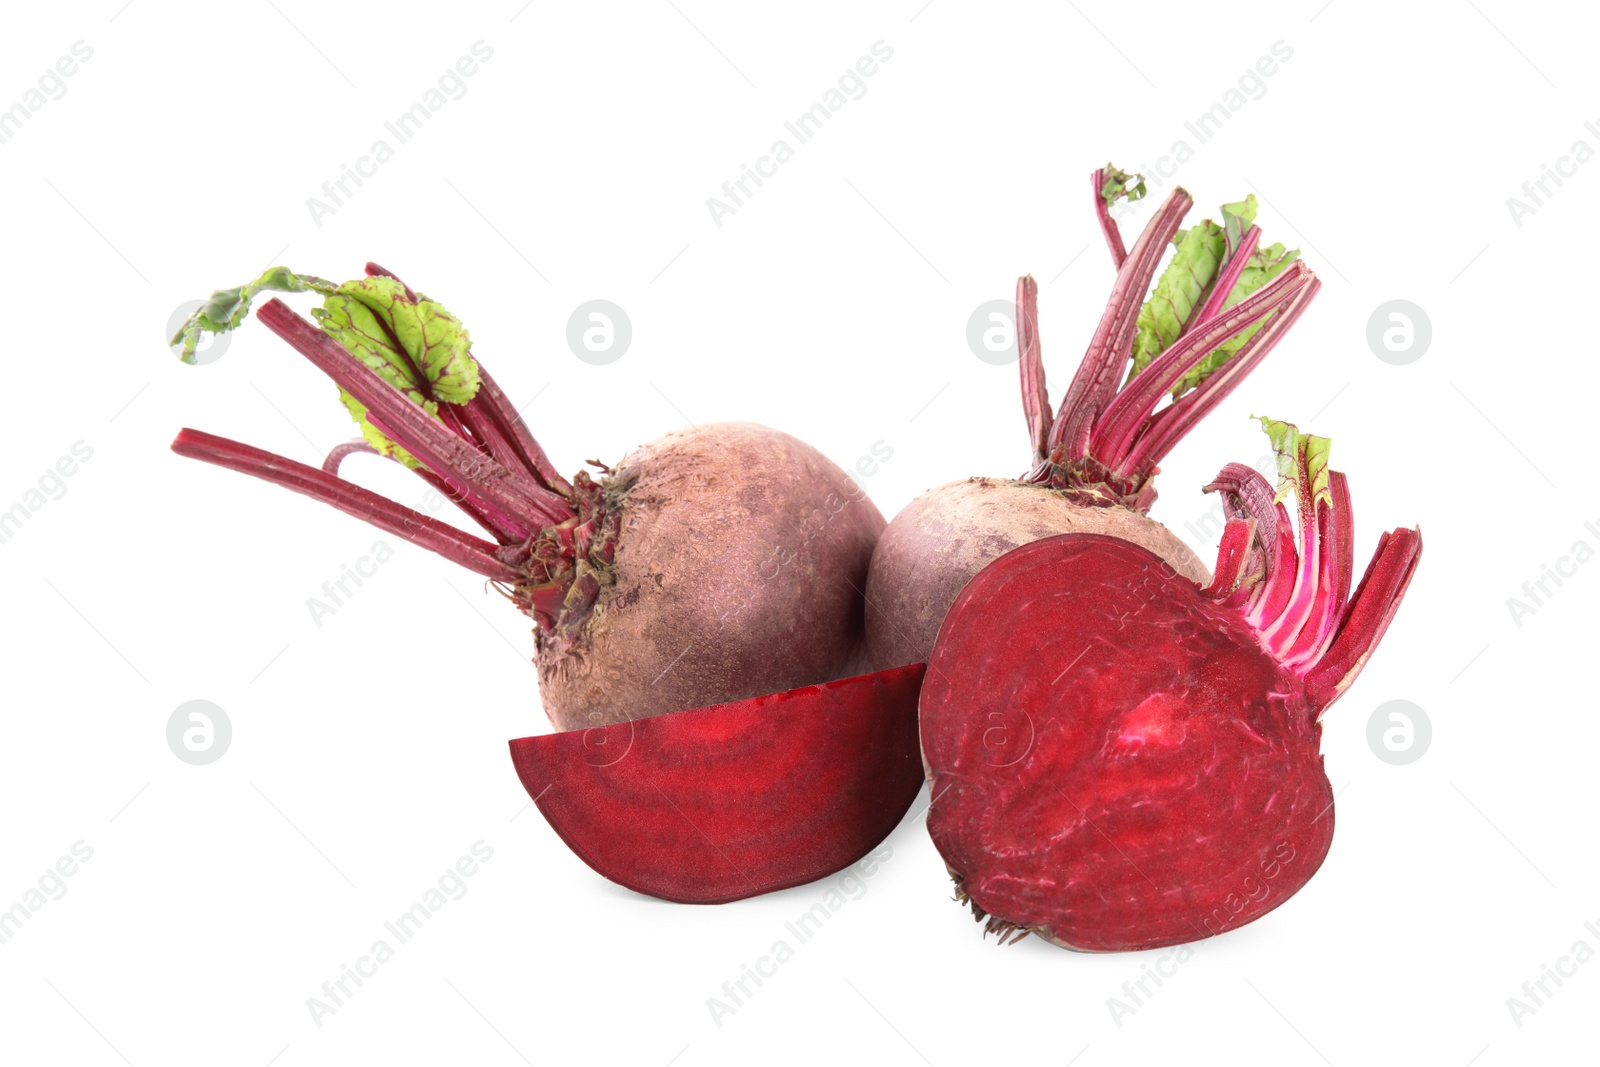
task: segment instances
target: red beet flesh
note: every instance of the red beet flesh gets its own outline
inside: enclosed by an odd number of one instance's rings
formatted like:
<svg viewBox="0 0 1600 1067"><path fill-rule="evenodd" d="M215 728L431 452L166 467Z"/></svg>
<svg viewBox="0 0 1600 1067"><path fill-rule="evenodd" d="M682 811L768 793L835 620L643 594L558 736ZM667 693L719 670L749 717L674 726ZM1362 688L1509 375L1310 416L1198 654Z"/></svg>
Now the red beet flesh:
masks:
<svg viewBox="0 0 1600 1067"><path fill-rule="evenodd" d="M917 698L925 667L916 665L755 698L600 727L512 740L509 747L519 778L549 823L572 851L602 876L641 893L683 903L722 903L811 882L857 862L888 835L913 803L924 777L917 739Z"/></svg>
<svg viewBox="0 0 1600 1067"><path fill-rule="evenodd" d="M1256 920L1297 892L1320 867L1333 837L1333 798L1319 751L1321 713L1347 688L1391 620L1420 555L1420 535L1412 529L1385 534L1363 582L1351 598L1349 498L1343 475L1326 470L1326 441L1290 437L1303 516L1301 546L1270 486L1250 469L1230 465L1212 488L1222 491L1230 518L1212 585L1202 589L1147 550L1120 539L1089 534L1058 535L1017 548L982 570L959 594L940 631L919 707L922 745L933 797L927 826L963 898L1003 941L1035 933L1063 947L1092 951L1144 949L1198 940Z"/></svg>
<svg viewBox="0 0 1600 1067"><path fill-rule="evenodd" d="M957 600L944 625L921 709L923 751L933 773L929 831L966 895L985 912L1075 948L1098 951L1129 950L1196 940L1258 918L1306 883L1327 854L1333 827L1332 795L1318 751L1320 732L1301 685L1258 647L1249 628L1148 552L1127 542L1093 535L1063 535L1023 546L980 574Z"/></svg>

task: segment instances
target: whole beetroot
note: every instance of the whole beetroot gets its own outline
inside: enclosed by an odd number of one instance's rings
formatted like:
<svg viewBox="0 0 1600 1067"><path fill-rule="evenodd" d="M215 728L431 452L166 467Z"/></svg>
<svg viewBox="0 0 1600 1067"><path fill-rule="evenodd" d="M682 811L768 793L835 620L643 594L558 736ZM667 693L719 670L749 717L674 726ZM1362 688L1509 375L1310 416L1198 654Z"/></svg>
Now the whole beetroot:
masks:
<svg viewBox="0 0 1600 1067"><path fill-rule="evenodd" d="M175 339L189 359L203 331L221 332L241 325L257 292L314 292L325 298L312 325L274 298L260 308L258 318L333 379L365 438L334 450L320 469L188 428L172 444L175 452L262 478L332 505L484 575L535 622L536 660L543 706L556 729L567 730L643 718L830 681L858 673L865 661L861 594L883 518L854 481L816 450L787 434L750 423L715 423L669 434L639 448L595 480L586 472L560 477L511 404L470 352L470 338L458 319L372 263L366 277L340 285L275 267L251 284L213 294ZM357 451L378 452L406 465L449 498L491 536L485 541L339 478L341 461Z"/></svg>
<svg viewBox="0 0 1600 1067"><path fill-rule="evenodd" d="M1187 579L1206 584L1207 569L1186 545L1146 514L1157 496L1152 482L1161 459L1265 357L1304 310L1321 284L1282 244L1260 249L1254 198L1223 206L1221 225L1208 220L1183 232L1178 227L1193 201L1182 188L1174 189L1128 252L1108 206L1118 198L1143 196L1143 181L1108 165L1091 176L1096 208L1118 273L1107 307L1056 416L1049 411L1038 332L1037 285L1030 276L1018 280L1017 331L1023 402L1033 447L1032 468L1020 479L974 478L937 487L912 502L891 521L877 544L867 585L867 641L873 664L880 669L928 660L941 624L961 589L989 562L1017 547L1045 537L1067 533L1108 535L1150 551ZM1170 241L1177 249L1147 302L1140 304Z"/></svg>
<svg viewBox="0 0 1600 1067"><path fill-rule="evenodd" d="M886 523L848 475L814 449L790 435L751 423L720 423L676 431L634 450L602 484L619 513L615 552L604 568L598 595L589 611L563 611L535 633L543 705L559 730L635 718L785 690L855 674L865 661L861 595L874 545Z"/></svg>

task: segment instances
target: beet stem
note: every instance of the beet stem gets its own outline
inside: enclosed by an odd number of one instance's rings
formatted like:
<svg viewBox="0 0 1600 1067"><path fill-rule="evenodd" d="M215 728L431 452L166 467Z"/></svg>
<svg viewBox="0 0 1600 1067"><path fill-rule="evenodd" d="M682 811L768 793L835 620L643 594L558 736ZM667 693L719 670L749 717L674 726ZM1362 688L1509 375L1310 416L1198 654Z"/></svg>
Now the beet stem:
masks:
<svg viewBox="0 0 1600 1067"><path fill-rule="evenodd" d="M422 469L444 470L446 474L436 475L447 488L451 499L470 515L480 516L495 539L503 544L523 543L531 534L532 528L527 520L517 514L508 506L481 493L473 494L461 477L451 475L449 465L427 447L405 439L405 432L392 430L387 423L369 409L366 415L367 422L386 437L415 452L415 458L425 465ZM484 464L494 462L483 453L472 447L471 454ZM465 444L464 439L451 436L448 440ZM477 469L469 466L468 471Z"/></svg>
<svg viewBox="0 0 1600 1067"><path fill-rule="evenodd" d="M1053 420L1042 362L1041 346L1038 329L1037 285L1031 275L1018 279L1016 300L1017 342L1021 356L1019 363L1023 403L1036 463L1047 459L1049 434Z"/></svg>
<svg viewBox="0 0 1600 1067"><path fill-rule="evenodd" d="M170 446L175 453L247 474L316 499L494 580L515 583L522 575L496 557L495 546L322 470L228 439L185 427Z"/></svg>
<svg viewBox="0 0 1600 1067"><path fill-rule="evenodd" d="M1322 658L1306 676L1307 692L1324 712L1352 683L1363 668L1392 621L1413 576L1422 548L1420 528L1394 530L1384 536L1346 610L1337 635Z"/></svg>
<svg viewBox="0 0 1600 1067"><path fill-rule="evenodd" d="M499 538L501 533L486 516L453 492L445 481L424 467L419 466L408 468L423 479L430 487L455 504L466 514L493 536ZM382 455L363 438L357 438L337 446L328 453L321 468L331 475L339 476L343 461L352 455L360 453Z"/></svg>
<svg viewBox="0 0 1600 1067"><path fill-rule="evenodd" d="M558 512L564 510L572 487L558 474L515 410L507 401L481 362L475 359L480 383L477 394L466 405L440 405L440 417L459 433L463 428L479 447L503 465L524 491ZM418 295L394 273L373 262L368 262L365 268L367 275L386 277L401 284L413 305L418 302ZM405 348L380 319L395 352L406 354ZM427 393L427 376L412 362L413 378L424 385L423 391Z"/></svg>
<svg viewBox="0 0 1600 1067"><path fill-rule="evenodd" d="M1277 516L1272 488L1257 471L1243 464L1231 463L1223 468L1212 482L1203 487L1205 493L1219 492L1227 520L1249 520L1256 527L1243 572L1254 581L1246 599L1246 606L1254 600L1275 564L1274 554L1277 548Z"/></svg>
<svg viewBox="0 0 1600 1067"><path fill-rule="evenodd" d="M377 450L363 438L356 438L336 446L328 452L323 461L322 470L330 475L339 476L342 462L352 454L363 453L378 454Z"/></svg>
<svg viewBox="0 0 1600 1067"><path fill-rule="evenodd" d="M483 396L483 367L479 363L480 385L478 395L465 406L441 405L441 413L448 409L462 428L462 433L505 469L521 492L538 501L548 510L554 511L568 506L566 498L552 492L519 449L510 439L492 413L480 402Z"/></svg>
<svg viewBox="0 0 1600 1067"><path fill-rule="evenodd" d="M421 466L412 469L427 485L455 505L464 514L497 541L501 540L502 534L491 517L468 500L459 495L447 481L426 468Z"/></svg>
<svg viewBox="0 0 1600 1067"><path fill-rule="evenodd" d="M518 451L526 468L549 490L565 498L570 498L573 491L571 483L558 472L537 440L533 437L520 413L498 386L485 367L479 361L480 392L468 408L481 405L483 410Z"/></svg>
<svg viewBox="0 0 1600 1067"><path fill-rule="evenodd" d="M573 513L563 499L564 513L522 491L502 465L469 442L456 435L378 375L344 347L275 298L260 308L257 317L367 408L370 422L451 485L452 489L490 514L503 526L508 540L524 540L542 525L558 523Z"/></svg>
<svg viewBox="0 0 1600 1067"><path fill-rule="evenodd" d="M364 270L368 276L386 277L399 283L404 287L408 301L413 304L418 303L418 296L405 282L392 272L369 260L365 265Z"/></svg>
<svg viewBox="0 0 1600 1067"><path fill-rule="evenodd" d="M1153 416L1117 470L1125 475L1154 468L1179 442L1247 377L1292 327L1321 288L1321 281L1312 275L1308 284L1296 293L1282 309L1262 326L1230 360L1207 377L1196 387Z"/></svg>
<svg viewBox="0 0 1600 1067"><path fill-rule="evenodd" d="M1240 582L1246 575L1246 567L1249 560L1251 544L1255 536L1255 522L1249 518L1231 518L1226 523L1218 552L1218 558L1211 585L1204 590L1205 595L1218 599L1224 599L1234 593Z"/></svg>
<svg viewBox="0 0 1600 1067"><path fill-rule="evenodd" d="M1104 168L1098 168L1091 174L1092 194L1096 211L1096 216L1110 252L1114 267L1120 271L1127 257L1127 253L1118 223L1110 214L1109 207L1103 194L1104 184Z"/></svg>
<svg viewBox="0 0 1600 1067"><path fill-rule="evenodd" d="M1221 312L1228 297L1257 249L1261 235L1260 226L1252 225L1220 276L1215 281L1208 299L1186 327L1186 331L1205 324Z"/></svg>
<svg viewBox="0 0 1600 1067"><path fill-rule="evenodd" d="M1092 454L1101 462L1114 469L1124 469L1138 432L1143 428L1159 401L1189 372L1221 344L1268 317L1307 284L1307 270L1294 270L1299 261L1247 298L1181 338L1158 357L1119 392L1093 426Z"/></svg>
<svg viewBox="0 0 1600 1067"><path fill-rule="evenodd" d="M1298 458L1297 487L1299 549L1292 592L1282 611L1262 628L1261 635L1267 647L1280 662L1286 662L1290 651L1312 615L1323 572L1322 553L1326 547L1323 536L1325 527L1320 518L1322 506L1311 491L1309 474L1306 464L1306 442L1303 436L1297 445Z"/></svg>
<svg viewBox="0 0 1600 1067"><path fill-rule="evenodd" d="M1265 651L1284 668L1301 677L1318 718L1348 688L1371 655L1395 615L1414 572L1421 550L1420 529L1402 529L1383 534L1360 585L1346 601L1353 572L1354 520L1348 481L1343 473L1326 468L1328 440L1300 433L1294 426L1264 420L1280 462L1280 494L1275 494L1261 474L1240 464L1228 464L1205 490L1222 492L1227 520L1213 584L1204 592L1224 604L1237 607ZM1237 578L1249 576L1258 551L1266 572L1247 601L1235 596ZM1299 511L1298 535L1282 503L1275 497L1293 492ZM1253 535L1255 547L1245 546L1246 535Z"/></svg>
<svg viewBox="0 0 1600 1067"><path fill-rule="evenodd" d="M1348 576L1351 566L1353 525L1347 479L1342 472L1331 471L1329 475L1330 502L1324 502L1318 509L1320 556L1317 586L1310 612L1296 637L1280 659L1291 669L1309 668L1321 658L1334 638L1349 590Z"/></svg>
<svg viewBox="0 0 1600 1067"><path fill-rule="evenodd" d="M1132 337L1141 303L1167 248L1193 201L1181 186L1173 191L1144 229L1122 265L1099 324L1059 410L1050 435L1051 449L1057 449L1065 442L1069 462L1085 458L1094 421L1116 393L1125 363L1131 356Z"/></svg>

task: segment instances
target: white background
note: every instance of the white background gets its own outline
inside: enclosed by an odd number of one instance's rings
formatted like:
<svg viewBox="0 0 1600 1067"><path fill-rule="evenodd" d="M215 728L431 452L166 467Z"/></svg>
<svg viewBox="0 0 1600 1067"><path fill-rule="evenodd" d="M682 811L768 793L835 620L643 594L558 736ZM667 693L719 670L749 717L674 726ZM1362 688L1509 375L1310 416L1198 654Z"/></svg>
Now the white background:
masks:
<svg viewBox="0 0 1600 1067"><path fill-rule="evenodd" d="M1595 849L1593 647L1600 566L1586 564L1518 627L1506 603L1581 540L1600 548L1591 423L1597 372L1590 316L1600 164L1586 165L1518 227L1505 201L1582 138L1595 148L1594 16L1512 3L980 4L959 1L765 6L658 0L577 10L543 0L443 5L104 3L12 9L0 42L0 109L17 102L80 39L94 54L0 149L8 378L0 510L19 502L79 440L94 453L0 550L0 600L6 607L0 909L16 902L79 840L94 854L0 951L0 1059L15 1063L131 1064L971 1062L1522 1063L1590 1059L1600 963L1587 963L1518 1027L1506 1002L1600 923ZM319 629L306 602L382 536L333 511L165 450L180 425L220 432L310 462L353 432L328 383L256 323L210 366L181 366L162 343L172 309L275 262L342 279L373 258L449 305L563 470L607 459L688 421L746 418L797 433L845 466L883 440L894 452L867 486L884 513L957 476L1020 474L1028 454L1013 368L981 363L965 344L966 317L1029 270L1039 277L1046 364L1059 400L1113 277L1085 191L1094 165L1150 166L1182 138L1195 152L1177 173L1203 213L1255 190L1266 236L1302 248L1326 287L1288 341L1166 464L1155 514L1183 535L1209 506L1198 489L1224 462L1260 456L1259 411L1329 436L1353 487L1362 565L1381 529L1420 522L1428 548L1403 610L1360 682L1327 719L1324 747L1340 823L1331 856L1307 889L1262 921L1204 945L1135 1011L1116 1020L1107 1001L1169 954L1077 956L1035 941L997 949L957 904L917 815L906 818L864 891L719 1028L706 1005L838 879L720 908L667 905L607 884L569 853L526 802L504 741L542 730L526 622L471 576L406 545ZM480 839L494 859L337 1013L314 1024L306 1003ZM705 203L881 39L894 56L743 208L716 227ZM480 39L494 57L337 212L315 223L306 205ZM626 308L635 340L618 363L591 367L566 349L567 315L594 297ZM167 750L166 719L191 698L223 706L235 735L218 763L189 767ZM1423 759L1391 767L1367 748L1367 717L1391 698L1424 707L1435 734ZM1396 297L1426 309L1434 340L1410 366L1381 363L1364 339L1369 314ZM1293 54L1206 144L1185 130L1280 40ZM421 484L369 459L355 477L413 504Z"/></svg>

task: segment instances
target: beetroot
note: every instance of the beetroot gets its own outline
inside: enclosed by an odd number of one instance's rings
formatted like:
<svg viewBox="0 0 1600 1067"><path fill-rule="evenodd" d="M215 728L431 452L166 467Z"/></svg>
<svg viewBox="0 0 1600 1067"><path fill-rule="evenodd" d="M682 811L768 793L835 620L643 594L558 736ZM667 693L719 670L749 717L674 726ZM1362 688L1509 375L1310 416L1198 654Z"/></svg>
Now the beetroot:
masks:
<svg viewBox="0 0 1600 1067"><path fill-rule="evenodd" d="M1203 588L1145 548L1115 537L1066 533L1011 550L979 573L958 596L939 634L920 705L922 747L934 799L927 825L963 900L1005 941L1034 933L1062 947L1092 951L1143 949L1192 941L1236 928L1281 905L1311 878L1328 852L1333 830L1333 797L1319 752L1321 716L1359 674L1394 615L1421 554L1419 530L1387 532L1352 596L1352 510L1345 476L1328 468L1328 441L1264 419L1280 461L1279 488L1241 464L1228 465L1207 490L1221 493L1228 517L1213 580ZM1291 494L1298 500L1298 535L1282 502Z"/></svg>
<svg viewBox="0 0 1600 1067"><path fill-rule="evenodd" d="M1042 366L1035 281L1024 276L1017 289L1017 331L1024 410L1033 447L1032 468L1020 479L973 478L932 489L896 515L877 543L867 587L867 640L873 663L880 668L927 660L942 619L964 585L990 561L1019 545L1060 533L1098 533L1140 545L1195 582L1208 580L1205 567L1181 541L1146 514L1157 496L1152 482L1162 458L1268 354L1309 304L1321 282L1282 244L1261 248L1254 198L1222 206L1222 221L1178 229L1192 202L1185 190L1174 189L1128 252L1106 206L1120 197L1142 197L1143 182L1108 165L1092 175L1095 204L1118 273L1104 313L1057 415L1051 416ZM1176 248L1148 300L1140 306L1170 241Z"/></svg>
<svg viewBox="0 0 1600 1067"><path fill-rule="evenodd" d="M853 865L887 837L912 803L924 780L918 751L916 704L924 665L917 665L723 705L605 726L510 741L516 772L546 819L573 851L599 874L639 892L683 903L720 903L802 884Z"/></svg>
<svg viewBox="0 0 1600 1067"><path fill-rule="evenodd" d="M535 623L536 658L544 709L557 729L594 726L735 700L850 676L865 664L861 590L883 518L854 481L817 451L787 434L749 423L722 423L678 431L636 450L598 479L560 476L485 368L471 354L468 332L447 310L370 263L366 277L340 285L275 267L249 285L214 293L174 340L191 357L201 332L237 328L260 291L315 292L324 298L313 325L273 298L257 317L336 382L365 439L334 450L321 470L188 428L172 444L177 453L241 471L323 501L482 574ZM490 538L473 536L340 479L340 463L360 451L376 451L406 465L457 504Z"/></svg>

